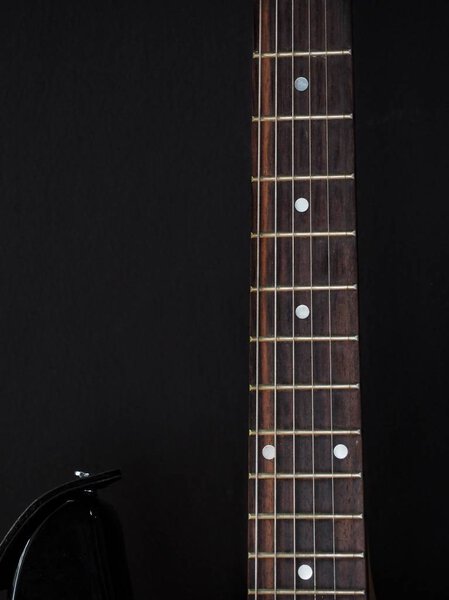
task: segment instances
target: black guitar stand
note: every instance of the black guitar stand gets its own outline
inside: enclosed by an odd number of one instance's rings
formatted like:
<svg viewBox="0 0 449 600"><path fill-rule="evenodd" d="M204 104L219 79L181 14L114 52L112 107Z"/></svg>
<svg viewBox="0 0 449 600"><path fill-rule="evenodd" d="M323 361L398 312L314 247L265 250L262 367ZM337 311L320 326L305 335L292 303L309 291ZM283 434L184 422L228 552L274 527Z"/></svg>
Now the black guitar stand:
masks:
<svg viewBox="0 0 449 600"><path fill-rule="evenodd" d="M7 590L8 600L133 600L121 527L113 509L98 498L97 491L121 479L120 471L112 471L96 475L76 472L77 479L54 489L34 501L19 517L0 544L0 590Z"/></svg>

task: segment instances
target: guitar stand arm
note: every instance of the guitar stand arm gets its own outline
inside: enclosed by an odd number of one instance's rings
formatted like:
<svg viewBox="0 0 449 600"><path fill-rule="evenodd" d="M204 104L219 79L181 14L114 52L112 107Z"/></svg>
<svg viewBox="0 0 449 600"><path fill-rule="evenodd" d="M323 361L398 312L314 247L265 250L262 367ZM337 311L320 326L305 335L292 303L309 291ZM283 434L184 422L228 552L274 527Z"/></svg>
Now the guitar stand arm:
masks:
<svg viewBox="0 0 449 600"><path fill-rule="evenodd" d="M99 499L97 491L121 479L120 471L110 471L96 475L76 472L76 479L54 489L34 501L16 521L0 544L0 590L7 590L9 600L133 600L121 527L115 511Z"/></svg>

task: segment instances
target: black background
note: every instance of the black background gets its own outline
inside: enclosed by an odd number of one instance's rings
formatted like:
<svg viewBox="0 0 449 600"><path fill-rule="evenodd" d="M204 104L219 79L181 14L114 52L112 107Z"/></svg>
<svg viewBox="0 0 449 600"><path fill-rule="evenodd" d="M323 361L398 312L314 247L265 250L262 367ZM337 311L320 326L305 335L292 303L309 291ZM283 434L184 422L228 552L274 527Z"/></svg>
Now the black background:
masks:
<svg viewBox="0 0 449 600"><path fill-rule="evenodd" d="M245 598L246 536L247 350L250 178L249 139L252 8L250 0L216 0L165 3L40 0L2 4L0 11L0 483L0 533L4 531L33 497L70 477L76 467L94 472L118 466L124 471L124 481L105 494L116 506L123 520L136 598L239 599ZM379 599L447 597L446 558L447 512L443 492L447 477L447 344L449 297L448 276L448 104L447 91L449 5L445 2L354 1L354 40L362 361L367 519L373 570Z"/></svg>

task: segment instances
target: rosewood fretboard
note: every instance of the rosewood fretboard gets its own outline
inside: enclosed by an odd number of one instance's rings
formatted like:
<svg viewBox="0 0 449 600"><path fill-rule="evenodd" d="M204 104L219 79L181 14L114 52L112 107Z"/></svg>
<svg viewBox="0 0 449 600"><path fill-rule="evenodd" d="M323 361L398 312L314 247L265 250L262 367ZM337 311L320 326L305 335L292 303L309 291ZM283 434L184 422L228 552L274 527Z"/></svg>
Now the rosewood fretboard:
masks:
<svg viewBox="0 0 449 600"><path fill-rule="evenodd" d="M256 29L253 74L253 196L252 231L249 501L249 597L271 600L278 596L290 600L298 596L306 600L320 598L364 598L366 589L359 389L352 82L350 11L350 0L255 0Z"/></svg>

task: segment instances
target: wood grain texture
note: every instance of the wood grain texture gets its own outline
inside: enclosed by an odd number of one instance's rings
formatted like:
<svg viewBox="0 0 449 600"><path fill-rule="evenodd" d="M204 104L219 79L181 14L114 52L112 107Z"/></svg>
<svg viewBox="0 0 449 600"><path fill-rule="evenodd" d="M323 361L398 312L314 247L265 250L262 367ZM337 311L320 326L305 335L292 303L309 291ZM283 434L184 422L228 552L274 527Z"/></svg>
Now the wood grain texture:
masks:
<svg viewBox="0 0 449 600"><path fill-rule="evenodd" d="M249 597L275 598L281 593L283 598L363 598L367 594L365 577L361 424L359 385L358 316L355 216L353 119L350 7L349 0L257 0L254 5L255 29L252 142L253 179L250 353L249 525ZM297 576L298 566L306 564L312 568L313 576L306 581ZM295 308L302 303L311 309L308 319L295 318ZM307 199L310 207L304 212L294 211L294 202L299 196ZM332 452L338 443L347 446L348 456L340 461ZM294 79L305 76L310 84L305 92L295 90ZM269 444L276 448L275 460L265 460L261 450Z"/></svg>

